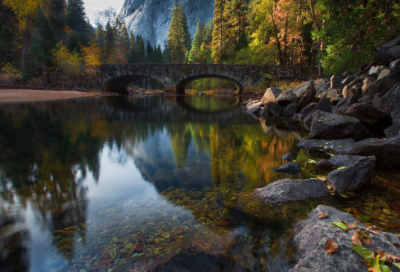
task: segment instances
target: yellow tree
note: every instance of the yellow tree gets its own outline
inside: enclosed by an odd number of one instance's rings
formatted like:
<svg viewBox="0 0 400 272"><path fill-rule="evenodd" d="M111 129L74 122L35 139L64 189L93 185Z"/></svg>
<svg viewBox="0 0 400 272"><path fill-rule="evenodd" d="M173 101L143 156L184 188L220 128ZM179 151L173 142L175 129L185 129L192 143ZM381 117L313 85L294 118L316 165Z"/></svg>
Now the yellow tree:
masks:
<svg viewBox="0 0 400 272"><path fill-rule="evenodd" d="M45 4L45 0L5 0L4 4L13 10L18 20L17 24L16 29L18 29L18 37L20 44L20 48L22 48L21 64L21 68L22 78L23 80L25 65L26 57L30 43L31 35L34 24L34 21L38 13L40 7Z"/></svg>

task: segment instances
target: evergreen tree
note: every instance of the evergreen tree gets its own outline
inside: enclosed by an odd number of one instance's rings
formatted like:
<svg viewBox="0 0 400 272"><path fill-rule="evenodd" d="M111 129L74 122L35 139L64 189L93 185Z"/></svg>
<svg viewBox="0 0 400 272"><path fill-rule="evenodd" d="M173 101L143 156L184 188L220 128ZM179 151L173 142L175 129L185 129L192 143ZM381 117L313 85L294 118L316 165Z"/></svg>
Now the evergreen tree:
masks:
<svg viewBox="0 0 400 272"><path fill-rule="evenodd" d="M137 62L140 63L145 63L145 47L143 38L141 36L137 36L136 42L137 44L137 49L136 53L137 57Z"/></svg>
<svg viewBox="0 0 400 272"><path fill-rule="evenodd" d="M129 50L128 59L128 63L136 63L136 57L137 59L136 53L137 49L135 36L134 35L132 31L130 34L129 41L130 39Z"/></svg>
<svg viewBox="0 0 400 272"><path fill-rule="evenodd" d="M244 32L243 31L240 35L239 39L236 45L235 46L235 52L237 52L244 48L248 47L248 42L246 36Z"/></svg>
<svg viewBox="0 0 400 272"><path fill-rule="evenodd" d="M215 0L214 9L214 17L213 21L214 27L212 34L213 37L212 42L213 49L213 54L212 56L216 64L217 63L222 63L223 59L223 44L225 37L225 31L224 26L226 22L226 20L224 17L224 9L225 1L221 0Z"/></svg>
<svg viewBox="0 0 400 272"><path fill-rule="evenodd" d="M52 63L52 58L51 51L56 47L57 41L56 37L53 30L50 25L43 11L40 8L35 24L35 28L29 53L30 57L30 65L34 74L40 71L44 74L46 66L50 66Z"/></svg>
<svg viewBox="0 0 400 272"><path fill-rule="evenodd" d="M200 51L200 46L203 42L202 41L202 36L203 28L200 20L199 18L196 31L192 45L192 47L189 54L188 61L190 63L199 63Z"/></svg>
<svg viewBox="0 0 400 272"><path fill-rule="evenodd" d="M154 63L154 57L155 59L154 52L154 51L149 41L147 41L146 52L146 62L149 63Z"/></svg>
<svg viewBox="0 0 400 272"><path fill-rule="evenodd" d="M204 35L203 40L204 44L208 45L209 44L212 42L213 34L213 32L214 26L212 21L210 21L205 25L204 30Z"/></svg>
<svg viewBox="0 0 400 272"><path fill-rule="evenodd" d="M81 0L69 0L68 3L66 15L66 22L69 28L73 30L75 32L78 39L85 47L89 44L88 25L87 21L86 20L86 15L83 1Z"/></svg>
<svg viewBox="0 0 400 272"><path fill-rule="evenodd" d="M123 24L121 32L121 45L125 48L126 52L129 52L130 46L130 39L127 28L125 24Z"/></svg>
<svg viewBox="0 0 400 272"><path fill-rule="evenodd" d="M79 41L77 37L77 36L74 31L70 33L69 38L67 42L66 46L69 52L74 53L78 53L80 56L82 53L82 49Z"/></svg>
<svg viewBox="0 0 400 272"><path fill-rule="evenodd" d="M171 12L171 23L169 27L168 40L169 60L173 63L183 63L185 59L185 53L190 50L190 42L191 44L190 35L188 29L186 15L184 11L183 5L181 2L180 4L174 3L173 8Z"/></svg>
<svg viewBox="0 0 400 272"><path fill-rule="evenodd" d="M54 31L55 34L58 40L63 39L65 36L65 32L64 30L66 22L66 1L64 0L49 0L48 3L49 15L49 19L50 25Z"/></svg>

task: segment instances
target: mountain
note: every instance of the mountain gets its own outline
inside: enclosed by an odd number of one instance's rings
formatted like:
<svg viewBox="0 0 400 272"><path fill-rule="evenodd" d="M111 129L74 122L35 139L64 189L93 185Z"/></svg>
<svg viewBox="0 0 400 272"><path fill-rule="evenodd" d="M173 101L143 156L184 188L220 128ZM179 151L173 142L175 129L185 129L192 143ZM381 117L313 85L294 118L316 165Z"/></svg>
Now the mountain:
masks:
<svg viewBox="0 0 400 272"><path fill-rule="evenodd" d="M178 0L125 0L124 4L120 12L120 16L124 20L129 31L133 31L134 35L141 35L145 40L149 40L153 46L160 45L164 49L164 43L167 41L168 31L171 19L171 11L174 2L178 2ZM214 4L214 0L183 0L184 8L187 16L189 31L193 40L196 29L197 20L200 18L203 22L207 22L213 18Z"/></svg>

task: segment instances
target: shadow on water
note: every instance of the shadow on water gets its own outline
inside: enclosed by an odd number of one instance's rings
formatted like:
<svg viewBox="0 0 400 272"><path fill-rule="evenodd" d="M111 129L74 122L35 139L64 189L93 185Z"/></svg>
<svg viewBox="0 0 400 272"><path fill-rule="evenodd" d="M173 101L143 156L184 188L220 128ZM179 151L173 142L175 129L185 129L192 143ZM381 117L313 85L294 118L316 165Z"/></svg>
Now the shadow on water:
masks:
<svg viewBox="0 0 400 272"><path fill-rule="evenodd" d="M0 106L0 210L1 267L6 267L6 271L55 271L106 270L112 268L116 271L204 271L204 263L209 264L208 271L286 271L293 266L293 250L290 240L290 226L317 205L316 201L275 207L268 206L251 196L251 191L284 177L303 178L321 174L315 165L303 163L304 172L295 176L270 171L282 165L281 155L292 152L299 162L306 162L309 156L295 147L303 132L294 125L282 120L255 120L245 114L243 109L236 105L241 101L182 97L185 99L155 96L142 98L110 97L103 99L96 98L29 104L9 104Z"/></svg>

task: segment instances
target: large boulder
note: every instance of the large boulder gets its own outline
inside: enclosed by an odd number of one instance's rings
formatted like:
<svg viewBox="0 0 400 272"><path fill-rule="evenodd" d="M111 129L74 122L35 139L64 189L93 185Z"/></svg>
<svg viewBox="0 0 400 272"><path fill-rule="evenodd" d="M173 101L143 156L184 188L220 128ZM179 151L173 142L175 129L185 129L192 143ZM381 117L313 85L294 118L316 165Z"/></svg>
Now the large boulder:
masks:
<svg viewBox="0 0 400 272"><path fill-rule="evenodd" d="M396 59L400 58L400 34L399 36L392 40L384 44L377 49L380 59L384 61Z"/></svg>
<svg viewBox="0 0 400 272"><path fill-rule="evenodd" d="M344 79L341 83L346 86L347 85L351 83L352 82L357 79L357 77L352 75L350 75Z"/></svg>
<svg viewBox="0 0 400 272"><path fill-rule="evenodd" d="M289 89L289 90L283 92L277 97L276 102L277 103L280 105L285 107L286 106L292 103L296 103L297 99L297 96L293 93L293 89Z"/></svg>
<svg viewBox="0 0 400 272"><path fill-rule="evenodd" d="M319 205L308 215L308 219L300 221L294 226L294 243L297 249L299 262L289 272L352 272L368 272L367 267L363 262L363 258L351 249L353 245L352 241L352 237L356 229L351 229L347 232L333 225L332 222L344 222L351 225L357 220L357 226L367 227L349 214L328 206L323 205ZM399 244L400 240L397 235L379 231L376 232L379 234L371 234L370 245L363 245L371 251L380 250L396 256L400 256L400 250L393 244ZM327 238L338 244L338 251L332 254L328 254L324 248ZM319 219L319 215L329 213L329 215L326 219ZM392 271L396 271L391 264L390 266Z"/></svg>
<svg viewBox="0 0 400 272"><path fill-rule="evenodd" d="M391 71L400 70L400 59L396 59L398 60L392 61L389 65L389 66L391 70Z"/></svg>
<svg viewBox="0 0 400 272"><path fill-rule="evenodd" d="M267 105L268 102L276 102L276 98L282 93L282 90L279 89L274 87L271 87L267 89L264 95L261 100L261 103L265 105Z"/></svg>
<svg viewBox="0 0 400 272"><path fill-rule="evenodd" d="M356 145L356 141L353 139L347 138L349 139L331 140L330 141L324 140L313 140L309 139L301 140L297 145L299 148L307 150L317 152L315 151L328 152L332 151L336 153L337 153L341 151L344 152L352 148Z"/></svg>
<svg viewBox="0 0 400 272"><path fill-rule="evenodd" d="M339 75L333 75L330 79L330 88L335 89L341 89L343 88L342 79Z"/></svg>
<svg viewBox="0 0 400 272"><path fill-rule="evenodd" d="M319 98L323 98L321 97L325 96L330 99L332 99L339 98L340 92L340 90L336 89L330 89L330 88L323 91L318 91L316 97Z"/></svg>
<svg viewBox="0 0 400 272"><path fill-rule="evenodd" d="M293 162L289 162L278 168L274 169L273 170L273 171L282 173L297 174L301 172L303 172L302 171L298 163Z"/></svg>
<svg viewBox="0 0 400 272"><path fill-rule="evenodd" d="M300 108L304 108L306 106L310 103L313 102L316 94L316 90L315 90L313 81L311 80L297 87L294 91L294 93L297 97L297 101L298 105Z"/></svg>
<svg viewBox="0 0 400 272"><path fill-rule="evenodd" d="M380 80L387 76L391 73L391 70L389 69L383 69L379 74L379 75L377 79L378 80Z"/></svg>
<svg viewBox="0 0 400 272"><path fill-rule="evenodd" d="M344 115L357 118L364 123L372 126L376 129L383 131L383 130L392 125L391 117L389 115L386 111L382 110L371 105L358 103L354 103L351 107L343 107L339 108L339 112Z"/></svg>
<svg viewBox="0 0 400 272"><path fill-rule="evenodd" d="M340 115L324 112L319 110L312 113L312 121L310 134L309 139L323 139L330 140L352 138L356 140L359 140L363 138L367 135L367 129L358 119L350 117L345 117Z"/></svg>
<svg viewBox="0 0 400 272"><path fill-rule="evenodd" d="M293 104L289 104L284 110L283 113L283 117L291 117L295 115L298 111L298 107L296 103L291 103Z"/></svg>
<svg viewBox="0 0 400 272"><path fill-rule="evenodd" d="M396 166L400 166L400 136L384 139L372 138L357 142L356 144L349 148L343 148L339 150L335 150L335 155L346 155L369 156L374 156L376 159L376 168L382 169L395 167Z"/></svg>
<svg viewBox="0 0 400 272"><path fill-rule="evenodd" d="M364 80L363 82L362 91L365 96L365 91L372 85L376 82L375 78L371 76L367 76Z"/></svg>
<svg viewBox="0 0 400 272"><path fill-rule="evenodd" d="M345 86L342 91L343 98L344 97L345 97L353 95L353 96L358 97L360 96L360 94L357 89L357 88L354 87L350 88L349 86Z"/></svg>
<svg viewBox="0 0 400 272"><path fill-rule="evenodd" d="M385 130L385 133L387 137L395 137L400 135L400 86L397 87L397 88L386 95L384 97L385 101L382 105L382 108L388 112L389 112L392 119L392 126L391 126Z"/></svg>
<svg viewBox="0 0 400 272"><path fill-rule="evenodd" d="M338 194L344 194L348 192L354 192L359 190L368 182L373 178L373 174L376 160L374 156L365 157L361 156L338 155L332 157L329 161L339 168L344 167L346 168L342 169L338 169L329 173L327 177L327 180Z"/></svg>
<svg viewBox="0 0 400 272"><path fill-rule="evenodd" d="M329 83L328 85L324 79L319 79L315 81L314 82L314 87L316 90L318 92L327 90L329 87Z"/></svg>
<svg viewBox="0 0 400 272"><path fill-rule="evenodd" d="M314 179L304 180L300 180L284 179L272 183L262 188L256 189L253 194L256 197L268 203L275 204L282 204L291 202L324 197L329 195L329 191L327 187L323 181Z"/></svg>
<svg viewBox="0 0 400 272"><path fill-rule="evenodd" d="M383 95L387 93L394 87L398 84L400 83L400 71L398 70L378 81L377 81L364 90L364 95L373 95L379 93Z"/></svg>
<svg viewBox="0 0 400 272"><path fill-rule="evenodd" d="M283 114L284 108L281 106L273 102L268 102L266 105L266 107L269 111L271 113L275 116L282 116Z"/></svg>

